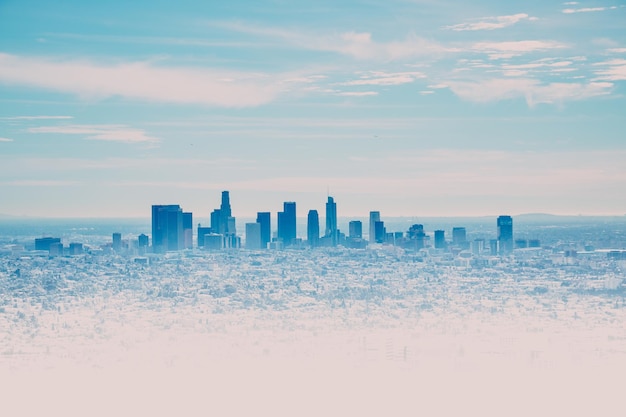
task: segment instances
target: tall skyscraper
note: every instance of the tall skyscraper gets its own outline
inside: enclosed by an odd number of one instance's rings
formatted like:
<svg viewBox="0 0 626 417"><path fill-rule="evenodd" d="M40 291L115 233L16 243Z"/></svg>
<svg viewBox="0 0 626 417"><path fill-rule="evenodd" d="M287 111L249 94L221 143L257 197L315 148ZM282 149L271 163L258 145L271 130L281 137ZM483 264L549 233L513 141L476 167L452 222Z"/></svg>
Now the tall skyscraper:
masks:
<svg viewBox="0 0 626 417"><path fill-rule="evenodd" d="M122 237L121 233L117 232L116 232L112 234L112 249L117 252L121 251L122 247Z"/></svg>
<svg viewBox="0 0 626 417"><path fill-rule="evenodd" d="M369 218L369 242L372 243L376 242L376 231L375 226L376 222L380 221L380 212L378 211L370 211Z"/></svg>
<svg viewBox="0 0 626 417"><path fill-rule="evenodd" d="M319 216L317 210L309 210L307 218L307 238L309 246L313 247L317 247L319 244L320 227L319 226Z"/></svg>
<svg viewBox="0 0 626 417"><path fill-rule="evenodd" d="M232 215L230 202L229 191L222 191L221 196L221 203L219 209L214 209L211 215L211 230L212 234L221 235L223 239L222 246L224 248L233 248L239 246L239 239L236 234L236 219ZM207 247L207 242L204 240L204 246ZM211 238L215 240L216 236Z"/></svg>
<svg viewBox="0 0 626 417"><path fill-rule="evenodd" d="M446 247L445 236L445 231L443 230L435 230L434 235L434 245L436 249L443 249Z"/></svg>
<svg viewBox="0 0 626 417"><path fill-rule="evenodd" d="M385 242L386 234L386 229L383 221L376 221L374 224L374 238L373 242L379 243L383 243Z"/></svg>
<svg viewBox="0 0 626 417"><path fill-rule="evenodd" d="M266 249L268 244L271 240L271 212L258 212L257 215L256 222L261 225L261 247Z"/></svg>
<svg viewBox="0 0 626 417"><path fill-rule="evenodd" d="M296 202L284 202L284 207L283 212L278 212L278 237L282 240L284 245L287 246L291 245L296 238Z"/></svg>
<svg viewBox="0 0 626 417"><path fill-rule="evenodd" d="M225 236L235 234L235 231L233 227L234 223L234 218L232 217L232 213L230 204L229 191L222 191L221 199L220 212L220 228L219 232Z"/></svg>
<svg viewBox="0 0 626 417"><path fill-rule="evenodd" d="M452 231L452 240L454 245L458 246L462 246L466 244L466 228L464 227L454 227Z"/></svg>
<svg viewBox="0 0 626 417"><path fill-rule="evenodd" d="M256 250L261 249L261 224L257 222L252 223L246 223L245 227L246 233L246 241L245 243L246 249Z"/></svg>
<svg viewBox="0 0 626 417"><path fill-rule="evenodd" d="M326 205L326 227L325 236L330 237L332 246L336 246L338 241L337 222L337 209L333 197L328 196L328 199Z"/></svg>
<svg viewBox="0 0 626 417"><path fill-rule="evenodd" d="M193 216L191 212L183 212L183 229L184 249L193 249Z"/></svg>
<svg viewBox="0 0 626 417"><path fill-rule="evenodd" d="M152 205L152 231L153 251L157 253L162 253L168 251L176 251L184 248L183 212L179 205Z"/></svg>
<svg viewBox="0 0 626 417"><path fill-rule="evenodd" d="M349 221L349 237L353 239L361 239L362 237L362 222L357 220L353 221Z"/></svg>
<svg viewBox="0 0 626 417"><path fill-rule="evenodd" d="M513 250L513 246L514 242L513 237L513 220L511 216L506 215L502 215L497 218L497 236L499 251L501 255L510 254Z"/></svg>

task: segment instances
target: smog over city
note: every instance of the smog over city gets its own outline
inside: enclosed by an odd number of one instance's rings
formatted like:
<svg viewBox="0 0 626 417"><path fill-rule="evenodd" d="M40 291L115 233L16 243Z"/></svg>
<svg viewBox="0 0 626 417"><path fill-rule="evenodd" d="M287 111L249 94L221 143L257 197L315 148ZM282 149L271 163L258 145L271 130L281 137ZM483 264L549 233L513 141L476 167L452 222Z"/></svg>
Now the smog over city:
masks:
<svg viewBox="0 0 626 417"><path fill-rule="evenodd" d="M358 1L102 2L0 1L0 399L3 416L132 416L360 416L471 416L619 415L626 363L626 6L620 2L521 2L422 0Z"/></svg>

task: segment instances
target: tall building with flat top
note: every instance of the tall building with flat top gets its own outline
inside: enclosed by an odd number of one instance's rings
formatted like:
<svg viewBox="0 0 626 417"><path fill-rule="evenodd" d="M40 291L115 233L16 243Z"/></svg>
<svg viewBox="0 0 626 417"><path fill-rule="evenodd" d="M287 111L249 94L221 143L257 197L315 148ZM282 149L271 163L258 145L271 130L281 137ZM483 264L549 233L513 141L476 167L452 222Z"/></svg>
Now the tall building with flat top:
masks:
<svg viewBox="0 0 626 417"><path fill-rule="evenodd" d="M328 199L326 205L326 227L325 236L330 238L332 246L336 246L338 241L337 222L337 209L333 197L328 196Z"/></svg>
<svg viewBox="0 0 626 417"><path fill-rule="evenodd" d="M362 237L362 222L357 220L355 220L349 222L349 237L355 239L361 239Z"/></svg>
<svg viewBox="0 0 626 417"><path fill-rule="evenodd" d="M296 202L284 202L284 208L283 212L278 212L278 238L282 240L284 245L287 246L291 245L296 239Z"/></svg>
<svg viewBox="0 0 626 417"><path fill-rule="evenodd" d="M183 226L184 248L187 249L193 249L193 216L191 212L187 213L183 211Z"/></svg>
<svg viewBox="0 0 626 417"><path fill-rule="evenodd" d="M257 222L252 223L246 223L245 227L246 233L246 237L245 248L253 250L257 250L261 249L261 224Z"/></svg>
<svg viewBox="0 0 626 417"><path fill-rule="evenodd" d="M375 243L376 241L376 222L380 221L380 212L378 211L370 211L369 220L369 242L371 243Z"/></svg>
<svg viewBox="0 0 626 417"><path fill-rule="evenodd" d="M117 232L116 232L112 234L112 249L117 252L121 251L122 247L122 237L121 233Z"/></svg>
<svg viewBox="0 0 626 417"><path fill-rule="evenodd" d="M454 227L452 230L452 234L453 244L457 246L461 246L466 244L467 240L466 232L466 228L464 227Z"/></svg>
<svg viewBox="0 0 626 417"><path fill-rule="evenodd" d="M434 245L436 249L443 249L446 247L445 236L445 231L443 230L435 230L434 233Z"/></svg>
<svg viewBox="0 0 626 417"><path fill-rule="evenodd" d="M178 205L152 205L152 233L153 251L156 253L163 253L169 251L176 251L184 248L184 238L183 215L182 208Z"/></svg>
<svg viewBox="0 0 626 417"><path fill-rule="evenodd" d="M267 248L268 243L271 241L271 212L258 212L257 215L256 222L261 225L261 248Z"/></svg>
<svg viewBox="0 0 626 417"><path fill-rule="evenodd" d="M511 216L506 215L502 215L497 218L497 237L499 252L502 255L510 254L513 250L514 245L513 234L513 221Z"/></svg>
<svg viewBox="0 0 626 417"><path fill-rule="evenodd" d="M319 238L320 234L319 221L319 216L317 210L309 210L307 218L307 240L310 247L315 247L319 246Z"/></svg>

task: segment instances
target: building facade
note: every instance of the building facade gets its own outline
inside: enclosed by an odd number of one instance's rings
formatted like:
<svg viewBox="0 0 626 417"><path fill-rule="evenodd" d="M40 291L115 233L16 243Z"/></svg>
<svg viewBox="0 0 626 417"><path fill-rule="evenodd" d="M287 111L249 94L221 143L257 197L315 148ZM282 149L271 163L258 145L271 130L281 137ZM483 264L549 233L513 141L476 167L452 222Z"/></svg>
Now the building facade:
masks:
<svg viewBox="0 0 626 417"><path fill-rule="evenodd" d="M319 215L317 210L309 210L307 217L307 240L310 247L317 247L319 244L320 229L319 224Z"/></svg>
<svg viewBox="0 0 626 417"><path fill-rule="evenodd" d="M497 218L497 238L498 244L499 254L503 255L510 254L513 250L514 246L513 233L513 220L511 216L506 215L502 215Z"/></svg>

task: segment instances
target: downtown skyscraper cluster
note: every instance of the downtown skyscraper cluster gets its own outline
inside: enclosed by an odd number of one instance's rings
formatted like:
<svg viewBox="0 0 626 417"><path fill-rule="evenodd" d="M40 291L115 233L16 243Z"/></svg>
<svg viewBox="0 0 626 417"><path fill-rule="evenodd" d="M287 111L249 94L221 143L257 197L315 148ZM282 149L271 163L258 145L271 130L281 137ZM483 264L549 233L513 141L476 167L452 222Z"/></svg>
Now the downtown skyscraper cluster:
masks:
<svg viewBox="0 0 626 417"><path fill-rule="evenodd" d="M267 249L344 246L350 248L364 248L369 244L390 244L408 249L418 250L430 246L436 249L445 249L449 246L443 230L435 230L432 244L422 224L412 224L406 232L388 232L379 211L369 211L368 240L363 237L363 223L359 220L349 221L349 232L347 236L339 230L337 218L337 204L332 196L328 196L325 206L325 232L321 234L320 215L316 209L308 210L305 240L298 236L296 202L288 201L283 203L283 210L277 213L277 230L272 232L271 212L257 212L256 222L245 223L245 247L252 250ZM157 253L192 248L192 214L183 212L179 205L153 205L152 210L152 220L153 252ZM197 247L209 249L238 248L242 246L241 237L237 234L236 221L231 208L229 191L222 191L220 206L210 213L210 227L197 225ZM497 238L489 241L490 253L504 255L511 253L515 245L513 237L513 219L509 216L500 216L497 220ZM461 249L484 250L486 246L485 240L467 241L465 227L453 227L451 246Z"/></svg>

